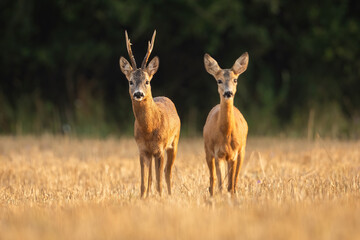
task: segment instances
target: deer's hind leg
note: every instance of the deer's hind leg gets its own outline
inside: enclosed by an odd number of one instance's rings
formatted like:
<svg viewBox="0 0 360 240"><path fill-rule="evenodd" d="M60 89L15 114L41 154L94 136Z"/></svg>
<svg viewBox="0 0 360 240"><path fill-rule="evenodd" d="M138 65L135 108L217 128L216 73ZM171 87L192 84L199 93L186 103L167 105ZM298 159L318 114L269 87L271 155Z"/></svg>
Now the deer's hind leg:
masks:
<svg viewBox="0 0 360 240"><path fill-rule="evenodd" d="M167 154L167 161L165 169L165 175L167 186L169 196L170 195L172 194L171 187L172 169L172 168L174 164L177 152L178 147L179 135L179 133L175 138L172 144L171 148L170 148L166 150Z"/></svg>
<svg viewBox="0 0 360 240"><path fill-rule="evenodd" d="M234 185L234 191L236 194L236 188L238 181L240 170L243 164L245 156L245 146L241 147L241 148L237 158L236 170L235 174Z"/></svg>
<svg viewBox="0 0 360 240"><path fill-rule="evenodd" d="M160 196L162 196L162 179L163 177L164 153L162 152L158 154L160 155L155 156L155 169L156 173L157 187L157 191L158 191Z"/></svg>

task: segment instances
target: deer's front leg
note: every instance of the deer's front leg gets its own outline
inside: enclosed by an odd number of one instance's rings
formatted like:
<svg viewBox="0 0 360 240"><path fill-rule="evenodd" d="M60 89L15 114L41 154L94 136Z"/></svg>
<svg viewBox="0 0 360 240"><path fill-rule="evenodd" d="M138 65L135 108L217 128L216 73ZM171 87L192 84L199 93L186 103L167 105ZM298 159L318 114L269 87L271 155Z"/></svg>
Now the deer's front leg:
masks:
<svg viewBox="0 0 360 240"><path fill-rule="evenodd" d="M152 164L153 166L152 161L152 157L150 157L149 166L148 182L147 195L148 196L150 195L152 183Z"/></svg>
<svg viewBox="0 0 360 240"><path fill-rule="evenodd" d="M155 167L156 171L157 187L157 192L158 190L160 197L162 194L162 182L164 166L164 152L161 152L155 156Z"/></svg>
<svg viewBox="0 0 360 240"><path fill-rule="evenodd" d="M215 162L215 158L208 153L206 153L206 161L209 168L210 178L210 184L209 188L210 196L213 196L214 194L214 186L217 179L216 175Z"/></svg>
<svg viewBox="0 0 360 240"><path fill-rule="evenodd" d="M140 153L140 157L141 173L141 198L145 198L146 197L145 193L147 192L148 194L147 187L149 187L149 183L151 184L151 180L149 181L149 179L150 175L149 175L151 167L151 157L150 157L143 153Z"/></svg>
<svg viewBox="0 0 360 240"><path fill-rule="evenodd" d="M236 193L235 192L234 189L235 185L234 181L235 181L236 168L237 164L237 155L235 159L236 160L231 160L231 158L228 162L228 191L232 194Z"/></svg>
<svg viewBox="0 0 360 240"><path fill-rule="evenodd" d="M218 184L220 192L224 191L223 190L224 180L224 168L225 158L216 158L215 162L216 164L216 170L218 182Z"/></svg>

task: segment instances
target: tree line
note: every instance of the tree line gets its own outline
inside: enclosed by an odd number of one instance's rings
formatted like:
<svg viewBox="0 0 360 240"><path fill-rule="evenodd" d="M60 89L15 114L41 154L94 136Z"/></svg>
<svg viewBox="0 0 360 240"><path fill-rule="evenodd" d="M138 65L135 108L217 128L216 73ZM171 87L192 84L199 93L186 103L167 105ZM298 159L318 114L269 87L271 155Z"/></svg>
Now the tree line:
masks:
<svg viewBox="0 0 360 240"><path fill-rule="evenodd" d="M319 134L328 136L358 138L360 133L360 18L360 3L351 0L337 1L324 0L319 2L306 0L299 2L280 0L259 1L251 0L242 1L234 0L151 0L147 1L133 0L116 1L110 0L71 1L67 0L48 1L44 0L3 0L0 4L0 44L2 51L0 58L0 133L70 133L91 135L128 134L132 131L133 118L126 79L120 72L118 62L121 55L127 58L124 30L127 30L133 44L133 52L138 62L142 60L153 31L158 30L152 57L156 55L160 57L160 67L152 82L153 96L165 95L171 98L176 105L183 124L183 134L191 135L200 132L210 109L219 102L215 81L206 72L203 65L203 53L208 53L217 59L222 68L230 68L236 59L246 50L250 54L249 69L239 78L238 91L234 102L249 122L250 134L258 135L281 134L299 136Z"/></svg>

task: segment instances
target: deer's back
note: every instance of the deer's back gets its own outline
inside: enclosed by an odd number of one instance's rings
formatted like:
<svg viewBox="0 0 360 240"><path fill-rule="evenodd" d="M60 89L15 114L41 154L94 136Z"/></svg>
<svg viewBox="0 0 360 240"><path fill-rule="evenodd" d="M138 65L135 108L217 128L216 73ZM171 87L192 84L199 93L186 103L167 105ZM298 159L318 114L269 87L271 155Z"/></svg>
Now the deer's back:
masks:
<svg viewBox="0 0 360 240"><path fill-rule="evenodd" d="M166 97L160 96L161 97L156 97L155 96L154 101L158 107L159 111L162 116L163 114L162 123L172 130L176 131L176 130L180 129L180 119L177 112L176 108L174 104L170 99Z"/></svg>

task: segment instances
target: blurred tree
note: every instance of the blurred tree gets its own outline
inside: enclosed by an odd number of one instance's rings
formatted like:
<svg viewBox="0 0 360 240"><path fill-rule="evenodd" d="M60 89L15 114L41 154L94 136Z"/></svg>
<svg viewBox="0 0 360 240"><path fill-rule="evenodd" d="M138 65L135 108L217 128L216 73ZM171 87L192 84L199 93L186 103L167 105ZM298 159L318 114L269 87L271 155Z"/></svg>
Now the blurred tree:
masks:
<svg viewBox="0 0 360 240"><path fill-rule="evenodd" d="M151 0L147 1L133 0L116 1L110 0L71 1L67 0L18 0L14 1L4 0L0 2L0 45L2 52L0 59L0 133L40 132L47 131L58 133L69 127L77 133L104 135L111 133L128 133L133 119L126 80L117 67L120 54L127 57L123 30L128 29L136 58L139 63L144 56L148 41L155 28L158 32L153 54L160 56L160 68L152 83L154 95L165 95L171 97L177 106L184 127L190 134L196 129L200 130L208 112L218 101L215 82L205 71L203 65L203 54L207 52L216 58L223 68L229 68L243 52L248 51L250 55L249 69L241 76L236 104L242 111L250 123L250 134L270 134L286 130L285 125L304 133L310 109L323 114L330 111L346 122L334 135L349 135L360 126L360 97L358 93L360 86L360 37L359 4L353 0L335 1L325 0L318 2L310 1L294 2L282 0L219 0Z"/></svg>

